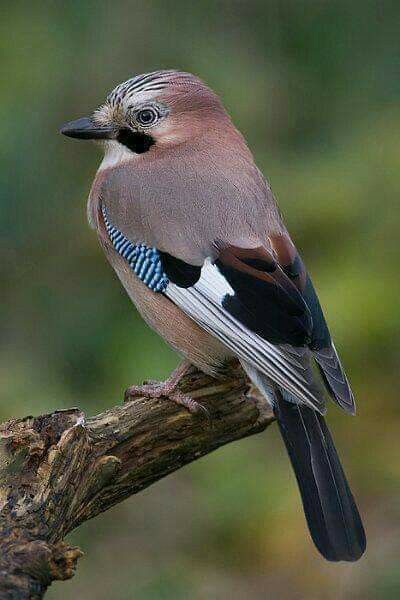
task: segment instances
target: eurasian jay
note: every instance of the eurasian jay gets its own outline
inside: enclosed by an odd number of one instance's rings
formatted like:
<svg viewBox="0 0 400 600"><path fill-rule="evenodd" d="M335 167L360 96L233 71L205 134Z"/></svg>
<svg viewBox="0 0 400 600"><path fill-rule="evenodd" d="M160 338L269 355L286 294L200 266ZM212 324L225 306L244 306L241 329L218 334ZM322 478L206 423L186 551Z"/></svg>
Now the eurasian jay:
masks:
<svg viewBox="0 0 400 600"><path fill-rule="evenodd" d="M286 228L271 189L256 165L244 138L233 125L218 96L198 78L185 72L167 70L136 76L117 86L108 96L106 102L90 116L67 123L60 131L67 136L101 141L105 154L91 189L88 202L88 219L97 232L104 252L141 315L166 341L192 364L215 377L223 376L227 364L234 356L273 409L297 479L311 536L322 555L330 561L356 561L367 547L363 526L324 418L325 404L321 380L332 399L346 412L355 414L354 398L333 343L312 282ZM162 387L129 388L128 395L143 391L150 394L173 393L179 371ZM194 402L175 391L176 400L191 409L197 408ZM315 364L323 377L316 377Z"/></svg>

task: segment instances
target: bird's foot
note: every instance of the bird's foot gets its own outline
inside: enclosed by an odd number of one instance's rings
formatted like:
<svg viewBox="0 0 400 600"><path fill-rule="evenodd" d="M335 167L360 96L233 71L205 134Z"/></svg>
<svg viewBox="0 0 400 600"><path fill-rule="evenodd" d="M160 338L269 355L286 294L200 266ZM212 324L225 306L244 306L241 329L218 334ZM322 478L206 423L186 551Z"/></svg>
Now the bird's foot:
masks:
<svg viewBox="0 0 400 600"><path fill-rule="evenodd" d="M192 414L201 414L209 421L211 420L209 412L205 406L188 395L181 392L178 388L180 380L190 367L190 364L184 362L174 371L168 379L163 382L151 381L147 381L140 385L134 385L127 388L124 395L124 402L129 401L136 397L143 397L155 399L165 397L171 400L177 404L184 407Z"/></svg>

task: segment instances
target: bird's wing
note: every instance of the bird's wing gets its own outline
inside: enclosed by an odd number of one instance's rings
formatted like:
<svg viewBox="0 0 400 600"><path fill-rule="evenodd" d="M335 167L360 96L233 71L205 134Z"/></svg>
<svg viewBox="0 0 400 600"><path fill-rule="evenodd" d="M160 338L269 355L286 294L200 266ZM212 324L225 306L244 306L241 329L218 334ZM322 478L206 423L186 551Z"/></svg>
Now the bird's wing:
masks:
<svg viewBox="0 0 400 600"><path fill-rule="evenodd" d="M316 292L305 266L288 234L270 236L271 244L278 262L285 273L295 284L302 296L311 314L312 320L312 330L311 339L308 345L316 361L327 388L333 400L346 411L353 414L355 410L354 398L348 381L334 345Z"/></svg>
<svg viewBox="0 0 400 600"><path fill-rule="evenodd" d="M329 332L316 293L292 242L288 236L281 234L270 238L272 253L261 247L249 249L229 246L221 247L217 259L213 262L207 260L201 269L184 263L164 254L163 260L170 283L164 293L198 323L217 337L241 358L254 366L304 403L323 412L324 405L320 389L314 381L310 358L314 355L332 397L347 411L354 412L354 400L330 337Z"/></svg>
<svg viewBox="0 0 400 600"><path fill-rule="evenodd" d="M298 399L324 413L324 405L319 394L313 389L308 364L299 357L293 355L276 345L271 343L250 329L231 313L226 303L235 299L235 292L221 273L217 265L206 261L201 271L201 277L194 285L187 288L183 288L171 282L163 293L202 327L218 338L239 357L269 376L274 381L285 389L292 392Z"/></svg>

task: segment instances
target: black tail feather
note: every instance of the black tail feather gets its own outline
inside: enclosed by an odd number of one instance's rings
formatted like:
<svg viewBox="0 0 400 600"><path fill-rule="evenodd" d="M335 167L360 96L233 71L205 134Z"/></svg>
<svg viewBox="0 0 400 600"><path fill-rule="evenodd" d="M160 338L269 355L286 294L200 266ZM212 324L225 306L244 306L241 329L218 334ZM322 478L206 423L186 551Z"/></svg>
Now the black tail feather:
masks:
<svg viewBox="0 0 400 600"><path fill-rule="evenodd" d="M332 561L357 561L365 551L366 539L360 516L341 465L331 436L323 417L310 408L287 401L277 392L274 410L299 486L305 514L312 538L317 548L326 559Z"/></svg>

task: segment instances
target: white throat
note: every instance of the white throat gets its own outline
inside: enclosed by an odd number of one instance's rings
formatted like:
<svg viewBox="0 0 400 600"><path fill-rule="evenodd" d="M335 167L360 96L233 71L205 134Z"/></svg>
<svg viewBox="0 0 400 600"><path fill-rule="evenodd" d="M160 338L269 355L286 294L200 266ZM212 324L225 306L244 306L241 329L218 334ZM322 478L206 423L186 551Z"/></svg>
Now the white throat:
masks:
<svg viewBox="0 0 400 600"><path fill-rule="evenodd" d="M122 163L135 158L136 154L129 150L127 147L115 140L109 140L103 142L104 152L104 157L99 167L99 171L117 166Z"/></svg>

